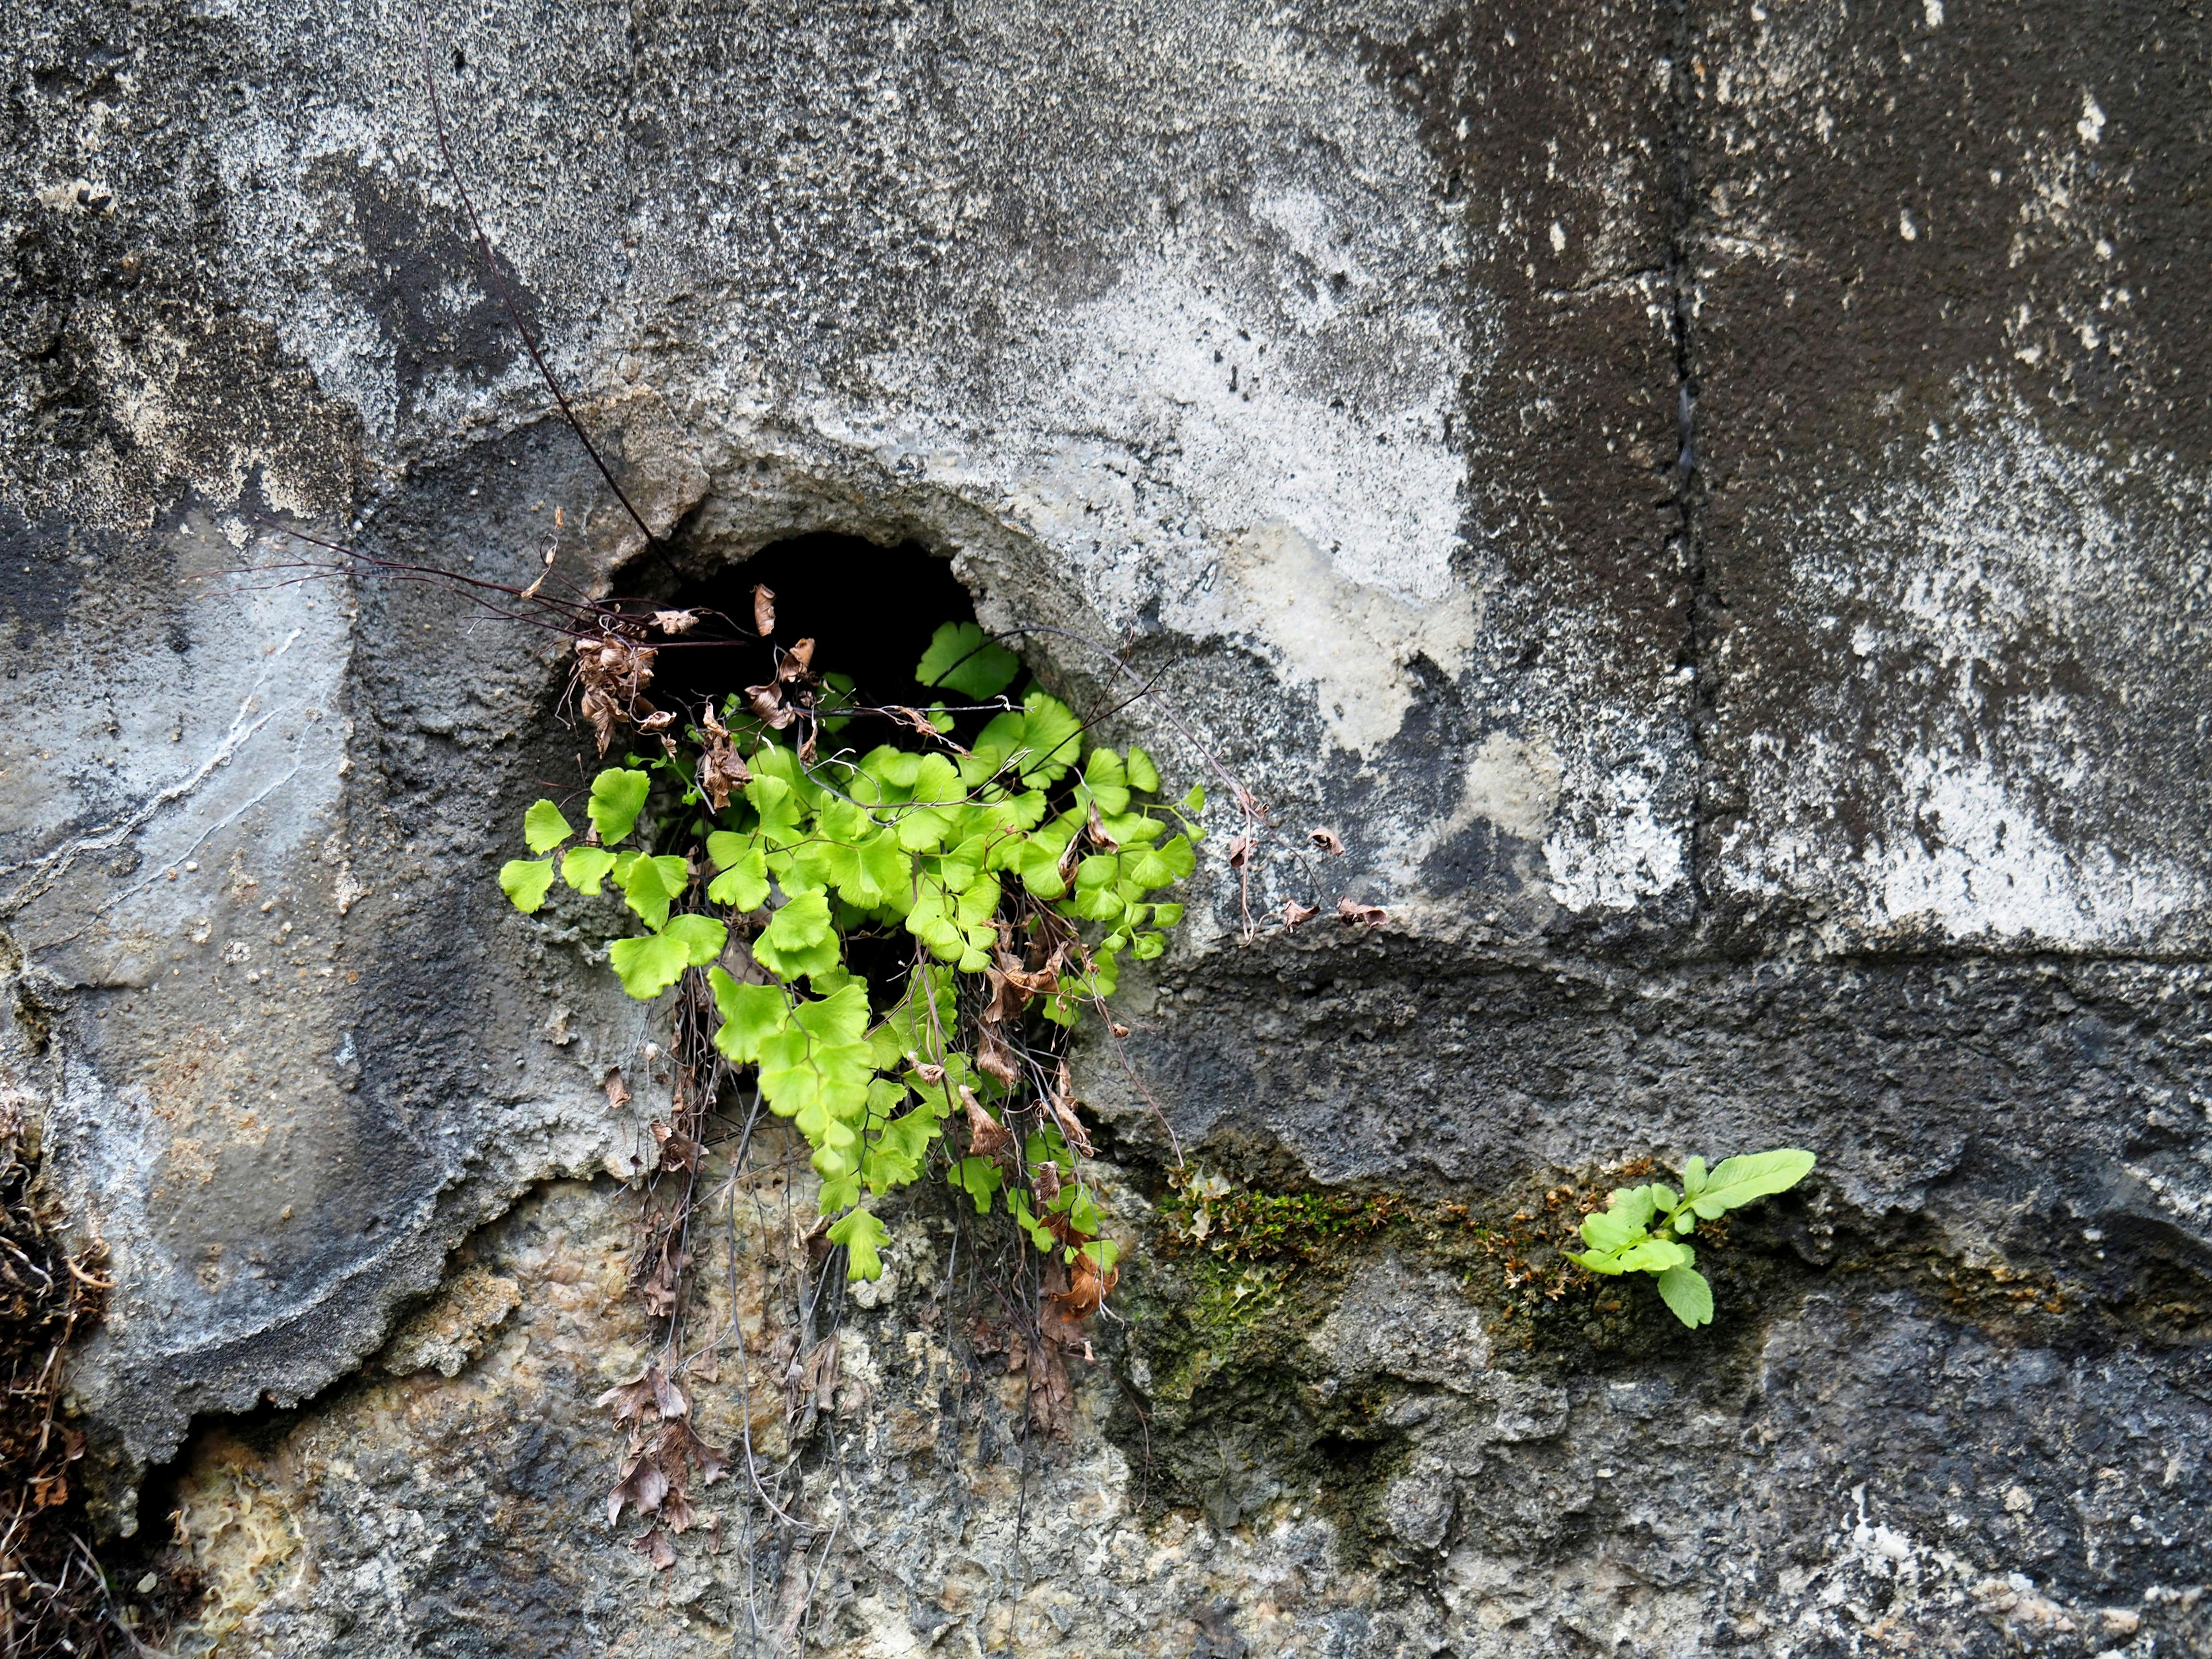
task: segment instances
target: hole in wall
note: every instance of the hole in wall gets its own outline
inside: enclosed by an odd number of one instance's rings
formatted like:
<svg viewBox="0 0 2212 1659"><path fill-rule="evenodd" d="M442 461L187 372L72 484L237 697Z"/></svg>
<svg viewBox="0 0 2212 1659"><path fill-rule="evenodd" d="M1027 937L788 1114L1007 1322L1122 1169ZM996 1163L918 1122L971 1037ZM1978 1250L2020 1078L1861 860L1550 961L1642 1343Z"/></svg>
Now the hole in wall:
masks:
<svg viewBox="0 0 2212 1659"><path fill-rule="evenodd" d="M913 540L886 546L852 534L820 532L772 543L745 560L678 589L670 604L720 611L745 636L734 641L665 649L659 659L653 695L664 707L690 707L761 680L768 671L763 648L750 636L753 587L763 584L776 593L777 638L787 644L809 636L818 641L813 665L819 672L849 675L868 701L925 705L945 694L920 687L912 675L936 628L945 622L975 620L973 599L952 572L950 560Z"/></svg>

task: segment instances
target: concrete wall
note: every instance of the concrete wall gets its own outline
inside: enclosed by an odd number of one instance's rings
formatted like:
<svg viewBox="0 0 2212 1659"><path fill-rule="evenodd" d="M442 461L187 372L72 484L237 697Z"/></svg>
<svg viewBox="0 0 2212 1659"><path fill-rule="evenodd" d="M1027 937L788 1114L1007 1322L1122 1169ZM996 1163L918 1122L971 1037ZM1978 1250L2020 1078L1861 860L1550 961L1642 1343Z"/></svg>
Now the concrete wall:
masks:
<svg viewBox="0 0 2212 1659"><path fill-rule="evenodd" d="M1216 1258L1151 1249L1079 1383L1072 1441L1018 1443L1019 1393L946 1317L931 1212L915 1208L889 1291L848 1312L838 1474L814 1479L815 1641L828 1651L1511 1655L1607 1650L2212 1651L2204 1343L2212 1322L2207 570L2209 27L2198 9L1940 0L1637 7L932 3L604 8L552 0L434 15L457 153L532 322L689 574L815 528L917 540L951 558L987 623L1042 622L1120 641L1288 828L1342 833L1330 887L1388 907L1384 928L1238 939L1237 884L1212 844L1185 938L1134 992L1136 1059L1183 1144L1228 1179L1467 1205L1501 1218L1620 1161L1799 1144L1821 1157L1810 1186L1743 1230L1719 1325L1692 1339L1650 1325L1517 1347L1500 1281L1411 1223L1242 1291ZM73 1374L105 1526L197 1516L192 1561L225 1590L189 1641L270 1654L720 1652L745 1625L746 1551L652 1568L601 1512L619 1441L589 1401L646 1340L617 1294L648 1099L611 1110L605 1070L649 1077L655 1029L588 957L597 914L513 915L491 880L538 779L571 772L557 649L415 585L240 573L302 553L261 520L277 513L387 556L519 578L550 538L591 580L657 579L563 428L485 281L432 136L410 9L309 2L20 8L5 19L9 370L0 592L11 717L0 728L0 1076L43 1113L49 1182L112 1253L120 1285ZM1139 1231L1169 1149L1109 1059L1087 1075ZM1034 653L1070 690L1097 687L1098 662L1064 645ZM713 1491L731 1540L755 1522L734 1481ZM698 1392L726 1427L744 1396L727 1375ZM1198 768L1142 706L1128 730Z"/></svg>

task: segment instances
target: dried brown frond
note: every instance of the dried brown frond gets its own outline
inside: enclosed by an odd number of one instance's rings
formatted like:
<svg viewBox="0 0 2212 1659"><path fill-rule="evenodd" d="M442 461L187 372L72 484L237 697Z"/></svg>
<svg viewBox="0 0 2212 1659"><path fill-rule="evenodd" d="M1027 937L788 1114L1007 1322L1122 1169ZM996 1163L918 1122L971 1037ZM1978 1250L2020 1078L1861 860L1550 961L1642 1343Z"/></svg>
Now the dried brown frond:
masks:
<svg viewBox="0 0 2212 1659"><path fill-rule="evenodd" d="M6 1373L5 1394L0 1397L0 1655L14 1659L64 1653L100 1656L133 1652L139 1641L159 1633L149 1621L134 1633L124 1626L101 1570L88 1545L82 1498L72 1480L72 1468L85 1454L85 1437L58 1416L65 1358L72 1340L98 1316L109 1282L98 1270L102 1253L97 1247L72 1253L61 1239L61 1217L32 1191L35 1168L21 1102L0 1091L0 1366Z"/></svg>

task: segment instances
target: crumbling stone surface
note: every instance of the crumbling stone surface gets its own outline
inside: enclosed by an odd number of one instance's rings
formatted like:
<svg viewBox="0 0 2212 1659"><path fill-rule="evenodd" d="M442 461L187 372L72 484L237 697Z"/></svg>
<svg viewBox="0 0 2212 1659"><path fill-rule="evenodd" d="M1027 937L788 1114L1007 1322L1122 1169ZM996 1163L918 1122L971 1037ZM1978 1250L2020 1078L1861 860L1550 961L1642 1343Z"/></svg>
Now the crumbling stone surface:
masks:
<svg viewBox="0 0 2212 1659"><path fill-rule="evenodd" d="M1160 1119L1105 1054L1085 1066L1140 1251L1064 1443L1015 1436L1020 1388L944 1315L928 1205L902 1216L894 1288L848 1308L853 1388L829 1401L845 1485L813 1484L817 1640L836 1651L1534 1653L1630 1643L1650 1650L2206 1651L2203 1346L2212 1328L2205 842L2205 20L2049 4L1124 7L1092 10L989 4L492 9L430 19L455 150L525 313L684 577L709 580L775 539L828 528L948 555L984 619L1113 640L1288 830L1340 832L1320 895L1382 904L1383 927L1243 937L1246 897L1216 840L1176 950L1131 995L1132 1057L1182 1147L1235 1179L1483 1205L1625 1160L1802 1144L1820 1170L1741 1240L1741 1293L1699 1337L1516 1348L1500 1307L1401 1228L1247 1291L1171 1254L1143 1208L1174 1154ZM526 581L544 556L585 588L672 582L559 423L483 269L432 131L412 22L347 4L71 4L6 16L8 420L0 425L0 615L13 708L0 733L0 1078L38 1104L55 1194L109 1249L118 1285L71 1378L101 1526L185 1530L213 1589L194 1640L265 1652L710 1651L728 1645L744 1552L653 1570L603 1522L620 1437L589 1405L641 1340L615 1296L653 1101L610 1097L608 1072L650 1078L660 1031L592 958L616 916L573 897L523 919L492 884L523 804L578 766L553 645L277 533L278 520L387 558ZM1031 659L1071 692L1104 689L1097 654L1037 634ZM1143 704L1127 730L1195 777L1202 763ZM1255 872L1260 920L1312 885L1286 865ZM734 1481L712 1489L729 1540L749 1513Z"/></svg>

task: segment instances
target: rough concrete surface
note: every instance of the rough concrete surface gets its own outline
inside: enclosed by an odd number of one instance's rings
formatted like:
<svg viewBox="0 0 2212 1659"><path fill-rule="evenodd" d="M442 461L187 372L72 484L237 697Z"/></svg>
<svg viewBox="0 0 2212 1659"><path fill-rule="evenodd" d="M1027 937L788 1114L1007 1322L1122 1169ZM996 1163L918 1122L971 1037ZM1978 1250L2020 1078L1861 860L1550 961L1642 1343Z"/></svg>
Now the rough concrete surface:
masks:
<svg viewBox="0 0 2212 1659"><path fill-rule="evenodd" d="M1176 1236L1162 1123L1107 1054L1085 1061L1134 1257L1060 1441L1017 1434L1024 1384L960 1317L934 1198L901 1213L891 1285L847 1307L839 1376L794 1438L780 1396L753 1404L765 1445L805 1462L812 1555L763 1565L742 1478L704 1499L729 1547L657 1569L605 1515L621 1437L591 1401L638 1364L643 1328L618 1293L653 1099L611 1105L607 1071L650 1080L662 1033L593 958L612 911L512 912L492 881L525 803L578 768L556 644L458 611L444 590L302 568L276 518L392 558L526 580L549 544L582 581L667 581L561 423L483 272L432 131L410 6L148 0L7 13L0 595L10 716L0 727L0 1082L42 1113L47 1181L118 1281L71 1375L100 1528L167 1535L210 1586L181 1650L283 1654L725 1652L756 1603L821 1651L1325 1656L2212 1650L2212 1387L2209 557L2212 26L2199 8L1906 0L1619 5L817 3L443 8L429 19L455 149L524 313L687 580L710 581L772 541L828 529L948 556L983 619L1115 640L1288 830L1337 829L1328 890L1387 908L1382 928L1241 937L1223 836L1205 848L1185 935L1129 996L1133 1060L1194 1167L1260 1190L1348 1193L1389 1218L1318 1254L1243 1261ZM1579 1289L1537 1330L1443 1206L1511 1225L1608 1167L1774 1145L1818 1152L1808 1186L1737 1224L1716 1272L1720 1320L1692 1337ZM800 1249L757 1206L699 1315L772 1344L776 1320L740 1270ZM1097 656L1040 635L1031 660L1073 694L1103 690ZM747 1410L730 1367L696 1387L702 1424L726 1438ZM1181 776L1202 763L1142 703L1121 718ZM1306 891L1286 864L1255 872L1255 911Z"/></svg>

